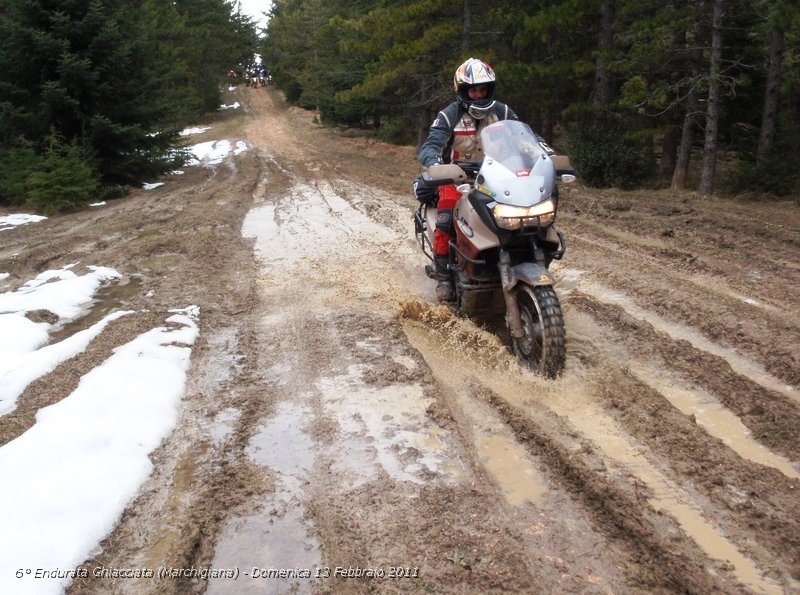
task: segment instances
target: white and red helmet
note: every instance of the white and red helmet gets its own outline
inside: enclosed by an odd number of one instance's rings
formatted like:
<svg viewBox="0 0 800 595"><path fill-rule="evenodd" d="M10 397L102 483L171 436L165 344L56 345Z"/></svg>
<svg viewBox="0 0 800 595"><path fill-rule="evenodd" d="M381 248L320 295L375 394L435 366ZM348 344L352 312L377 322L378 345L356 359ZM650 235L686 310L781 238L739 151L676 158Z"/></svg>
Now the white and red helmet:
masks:
<svg viewBox="0 0 800 595"><path fill-rule="evenodd" d="M469 58L455 70L454 87L459 102L470 115L478 120L489 113L495 102L494 98L496 78L493 69L487 64L479 59ZM484 85L488 88L486 97L476 100L470 99L468 92L469 88Z"/></svg>

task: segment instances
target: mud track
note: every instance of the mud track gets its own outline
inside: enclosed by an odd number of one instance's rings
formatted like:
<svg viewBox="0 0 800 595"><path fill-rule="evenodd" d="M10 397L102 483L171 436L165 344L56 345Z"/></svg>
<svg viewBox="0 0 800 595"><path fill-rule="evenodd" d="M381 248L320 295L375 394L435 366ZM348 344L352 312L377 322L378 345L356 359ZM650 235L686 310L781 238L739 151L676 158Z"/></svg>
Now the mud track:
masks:
<svg viewBox="0 0 800 595"><path fill-rule="evenodd" d="M73 582L68 593L318 593L663 592L788 593L800 590L800 216L797 204L698 198L690 194L601 192L576 185L563 189L559 225L568 240L567 256L554 268L567 327L568 365L563 379L548 382L518 368L500 332L454 316L437 304L413 237L411 181L417 173L412 149L365 140L316 125L310 112L287 108L276 90L239 88L225 100L243 105L202 123L212 129L191 140L245 140L248 150L217 165L197 168L99 208L0 233L1 290L12 290L43 270L73 263L114 267L125 279L102 295L89 316L62 332L72 333L115 308L139 312L112 322L87 350L28 387L13 413L0 418L0 440L7 443L34 424L36 411L67 396L83 375L177 304L200 305L200 329L178 427L151 457L156 469L86 568L103 564L113 568L240 569L236 580L196 572L165 580L89 578ZM283 569L284 577L258 576Z"/></svg>

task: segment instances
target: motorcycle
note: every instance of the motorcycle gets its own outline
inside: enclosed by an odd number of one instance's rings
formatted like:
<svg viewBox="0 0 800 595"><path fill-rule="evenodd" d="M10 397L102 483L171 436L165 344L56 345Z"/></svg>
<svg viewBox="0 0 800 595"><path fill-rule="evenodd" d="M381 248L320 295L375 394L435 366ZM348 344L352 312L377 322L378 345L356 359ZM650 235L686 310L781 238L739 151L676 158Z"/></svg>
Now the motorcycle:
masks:
<svg viewBox="0 0 800 595"><path fill-rule="evenodd" d="M456 238L450 241L448 271L455 290L453 307L457 313L472 317L504 315L515 354L519 361L544 377L555 378L563 372L566 356L564 319L549 267L552 261L563 258L566 246L563 234L554 227L558 204L558 182L568 183L575 180L575 173L566 156L555 156L538 138L527 124L506 119L485 127L480 134L484 157L480 164L461 162L432 165L422 176L422 183L432 187L454 183L461 195L452 214ZM422 203L415 214L415 235L424 254L432 261L437 211L436 206ZM434 278L434 267L425 268L429 277Z"/></svg>

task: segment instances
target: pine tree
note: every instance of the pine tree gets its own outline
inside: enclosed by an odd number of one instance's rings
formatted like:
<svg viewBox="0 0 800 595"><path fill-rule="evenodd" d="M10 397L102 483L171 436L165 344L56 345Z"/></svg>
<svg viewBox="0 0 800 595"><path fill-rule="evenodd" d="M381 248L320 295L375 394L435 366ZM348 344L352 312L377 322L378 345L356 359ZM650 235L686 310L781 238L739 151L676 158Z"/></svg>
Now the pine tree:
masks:
<svg viewBox="0 0 800 595"><path fill-rule="evenodd" d="M47 138L47 146L43 156L37 163L37 167L28 174L25 183L27 199L41 211L48 214L73 210L86 205L95 197L95 193L100 183L99 177L91 164L93 160L89 150L79 144L77 140L66 144L57 132L53 131Z"/></svg>
<svg viewBox="0 0 800 595"><path fill-rule="evenodd" d="M195 116L219 106L219 84L228 68L252 55L257 41L252 21L235 12L226 0L179 0L171 4L149 0L2 0L0 7L0 141L14 152L29 143L38 156L50 151L48 158L75 158L76 153L48 150L51 130L56 132L64 147L80 146L88 167L99 174L105 185L140 183L173 167L172 149L189 114ZM0 195L1 200L20 199Z"/></svg>
<svg viewBox="0 0 800 595"><path fill-rule="evenodd" d="M185 101L189 109L197 116L205 112L215 110L219 107L221 98L220 85L222 75L237 64L250 62L257 47L257 38L252 20L235 11L232 3L226 0L175 0L174 4L178 15L178 21L170 26L170 34L177 39L177 51L176 61L180 68L181 83L188 91Z"/></svg>
<svg viewBox="0 0 800 595"><path fill-rule="evenodd" d="M51 129L55 130L68 146L74 141L91 149L93 164L107 183L138 182L142 176L159 173L167 168L165 152L176 134L167 131L157 136L149 135L167 120L171 108L158 102L158 81L150 76L149 65L155 56L149 53L137 6L128 2L103 0L74 0L70 2L47 0L5 0L5 9L0 19L0 134L5 145L23 137L34 143L37 152L44 152Z"/></svg>

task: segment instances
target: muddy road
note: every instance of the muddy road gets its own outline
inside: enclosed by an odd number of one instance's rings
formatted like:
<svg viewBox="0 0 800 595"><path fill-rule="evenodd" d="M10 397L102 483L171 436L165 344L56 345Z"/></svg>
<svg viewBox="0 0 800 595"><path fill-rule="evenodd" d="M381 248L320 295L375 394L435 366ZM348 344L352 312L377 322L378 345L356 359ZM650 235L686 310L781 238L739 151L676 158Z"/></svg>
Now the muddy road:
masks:
<svg viewBox="0 0 800 595"><path fill-rule="evenodd" d="M500 333L454 316L436 302L413 236L411 181L417 173L413 149L385 145L321 128L309 112L287 108L275 90L239 88L225 98L242 106L220 112L193 141L245 141L247 149L214 165L202 164L108 205L3 232L0 236L1 290L9 291L42 271L72 263L114 267L124 278L106 289L88 319L122 308L137 312L114 321L82 352L27 388L13 413L0 418L0 438L5 444L33 425L36 411L67 396L82 376L178 303L200 305L199 330L177 428L151 457L155 470L86 567L190 569L162 579L76 578L68 593L582 593L789 593L800 589L800 212L795 204L700 199L690 194L601 192L576 185L563 189L559 227L567 235L567 256L554 268L566 320L568 359L564 378L548 382L518 368ZM208 570L237 569L236 579Z"/></svg>

